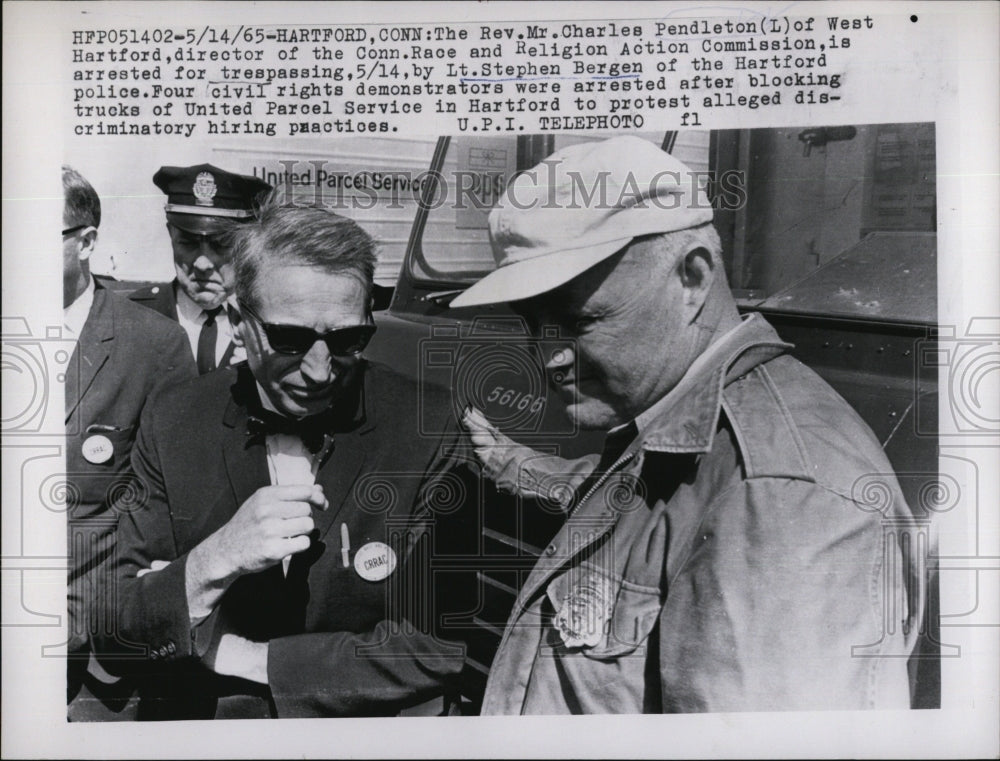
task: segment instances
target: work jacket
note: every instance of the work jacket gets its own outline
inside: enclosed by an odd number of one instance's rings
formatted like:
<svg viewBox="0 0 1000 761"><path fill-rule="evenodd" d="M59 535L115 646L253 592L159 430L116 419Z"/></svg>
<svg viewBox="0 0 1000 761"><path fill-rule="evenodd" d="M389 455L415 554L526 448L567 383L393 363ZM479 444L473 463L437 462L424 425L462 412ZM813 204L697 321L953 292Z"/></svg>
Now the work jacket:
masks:
<svg viewBox="0 0 1000 761"><path fill-rule="evenodd" d="M490 672L482 714L529 714L800 710L910 707L906 661L914 646L923 609L923 590L910 558L901 552L902 537L918 530L878 440L852 408L813 372L786 353L789 348L761 316L752 316L713 344L672 391L647 414L636 438L604 475L584 486L565 524L544 551L519 594Z"/></svg>

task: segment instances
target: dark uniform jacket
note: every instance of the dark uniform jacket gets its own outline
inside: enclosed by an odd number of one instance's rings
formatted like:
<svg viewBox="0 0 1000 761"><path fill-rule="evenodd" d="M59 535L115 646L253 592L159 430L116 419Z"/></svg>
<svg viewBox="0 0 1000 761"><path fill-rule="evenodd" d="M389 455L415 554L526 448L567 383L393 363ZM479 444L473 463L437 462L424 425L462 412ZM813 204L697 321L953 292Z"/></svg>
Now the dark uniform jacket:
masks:
<svg viewBox="0 0 1000 761"><path fill-rule="evenodd" d="M153 310L175 322L178 320L176 297L176 291L178 284L176 280L168 282L155 283L139 289L129 294L129 300ZM233 364L236 346L231 341L218 364L219 367L225 367Z"/></svg>
<svg viewBox="0 0 1000 761"><path fill-rule="evenodd" d="M141 413L147 401L156 391L197 375L185 335L180 327L108 290L97 281L93 303L74 350L66 376L65 397L69 581L69 653L85 652L91 632L100 626L97 596L102 588L96 569L113 551L118 512L110 508L115 499L124 507L136 496L129 478L130 456ZM72 698L79 686L69 685Z"/></svg>
<svg viewBox="0 0 1000 761"><path fill-rule="evenodd" d="M441 694L464 664L464 649L433 634L445 611L437 588L453 580L429 578L427 556L442 550L452 534L444 519L462 514L458 502L475 487L471 470L460 483L454 472L454 452L437 437L422 435L418 422L432 410L438 427L451 411L446 393L425 393L418 405L416 385L384 367L367 365L355 400L339 400L345 414L333 435L333 450L316 474L330 505L327 511L313 510L316 527L310 549L292 557L286 577L280 563L262 572L241 577L227 591L213 614L192 631L185 594L185 565L189 551L225 523L258 488L269 485L265 436L248 432L248 418L260 405L254 379L245 364L211 373L165 393L145 415L133 461L137 475L149 488L148 503L123 518L115 577L119 592L117 618L121 637L136 644L134 652L149 677L152 710L142 715L157 718L386 715ZM222 616L229 626L253 641L268 641L268 688L210 673L197 659ZM383 542L395 548L399 566L386 580L367 581L354 569L355 552L370 542ZM348 568L343 565L340 525L347 524L350 546ZM155 560L171 561L165 569L137 576Z"/></svg>
<svg viewBox="0 0 1000 761"><path fill-rule="evenodd" d="M854 410L812 371L785 353L789 349L761 316L753 316L710 348L710 354L650 411L652 418L602 479L587 488L567 522L545 550L519 594L491 670L483 705L483 714L617 713L909 708L906 661L916 642L923 610L922 582L909 551L919 530L878 441Z"/></svg>

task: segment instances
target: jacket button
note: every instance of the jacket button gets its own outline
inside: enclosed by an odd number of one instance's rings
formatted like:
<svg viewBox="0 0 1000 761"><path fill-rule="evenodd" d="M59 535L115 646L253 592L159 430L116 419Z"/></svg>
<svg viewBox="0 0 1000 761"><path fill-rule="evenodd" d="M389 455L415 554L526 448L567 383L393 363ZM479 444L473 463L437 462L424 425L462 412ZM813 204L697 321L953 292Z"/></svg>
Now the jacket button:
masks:
<svg viewBox="0 0 1000 761"><path fill-rule="evenodd" d="M545 553L550 556L554 554L557 550L556 544L549 544L545 549Z"/></svg>

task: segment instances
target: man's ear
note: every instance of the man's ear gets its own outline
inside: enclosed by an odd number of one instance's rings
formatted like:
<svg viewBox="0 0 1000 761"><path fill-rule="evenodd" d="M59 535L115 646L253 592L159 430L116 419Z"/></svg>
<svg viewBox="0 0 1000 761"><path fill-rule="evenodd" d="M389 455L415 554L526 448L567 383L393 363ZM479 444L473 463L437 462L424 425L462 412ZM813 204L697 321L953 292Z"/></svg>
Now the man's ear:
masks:
<svg viewBox="0 0 1000 761"><path fill-rule="evenodd" d="M79 242L78 247L78 259L82 262L87 262L95 249L98 236L98 231L96 227L90 226L80 232L78 238Z"/></svg>
<svg viewBox="0 0 1000 761"><path fill-rule="evenodd" d="M679 270L684 296L684 305L690 308L693 314L697 314L704 303L715 279L715 264L709 251L703 247L698 247L689 251L684 255L679 263Z"/></svg>

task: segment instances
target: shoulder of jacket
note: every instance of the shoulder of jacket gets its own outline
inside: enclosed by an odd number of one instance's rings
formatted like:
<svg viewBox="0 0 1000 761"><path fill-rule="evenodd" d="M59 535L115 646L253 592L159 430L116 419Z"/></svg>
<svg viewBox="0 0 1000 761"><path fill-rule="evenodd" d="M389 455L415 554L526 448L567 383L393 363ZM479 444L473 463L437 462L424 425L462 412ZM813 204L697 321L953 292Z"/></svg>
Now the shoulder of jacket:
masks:
<svg viewBox="0 0 1000 761"><path fill-rule="evenodd" d="M237 374L235 368L224 368L214 372L190 378L168 386L159 391L150 402L151 414L158 425L163 424L172 427L176 425L190 425L192 430L199 430L209 423L213 416L221 420L224 412L231 399L232 394L231 389L236 380Z"/></svg>
<svg viewBox="0 0 1000 761"><path fill-rule="evenodd" d="M850 404L816 373L793 357L785 355L762 364L727 386L723 394L723 408L738 444L748 477L781 477L807 480L846 496L852 493L854 482L866 473L890 471L891 467L874 433Z"/></svg>
<svg viewBox="0 0 1000 761"><path fill-rule="evenodd" d="M172 282L165 282L153 283L137 289L131 292L128 296L129 300L137 301L164 298L166 293L170 292L172 288Z"/></svg>
<svg viewBox="0 0 1000 761"><path fill-rule="evenodd" d="M735 438L745 469L747 478L768 477L783 477L811 481L815 481L815 468L810 458L801 430L794 403L788 401L785 387L790 373L797 382L809 386L811 371L789 355L783 355L756 366L744 375L730 382L723 390L722 407ZM796 394L809 394L808 390L798 387Z"/></svg>
<svg viewBox="0 0 1000 761"><path fill-rule="evenodd" d="M112 291L108 291L108 298L114 309L117 323L116 328L124 335L134 338L139 342L159 351L171 343L183 343L186 336L179 324L160 313Z"/></svg>

